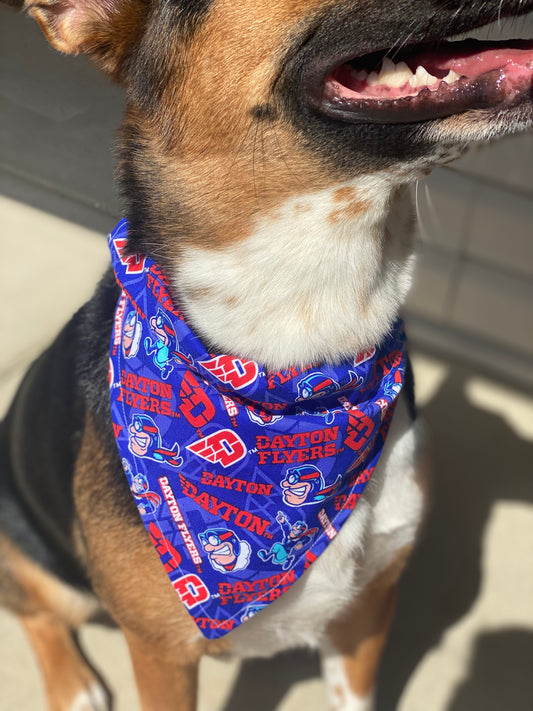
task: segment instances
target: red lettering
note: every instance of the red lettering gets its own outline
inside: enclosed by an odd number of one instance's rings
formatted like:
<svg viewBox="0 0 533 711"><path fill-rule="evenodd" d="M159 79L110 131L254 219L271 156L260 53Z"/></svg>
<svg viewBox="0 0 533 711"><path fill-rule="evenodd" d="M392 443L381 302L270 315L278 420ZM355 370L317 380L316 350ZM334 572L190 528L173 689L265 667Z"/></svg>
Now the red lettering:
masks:
<svg viewBox="0 0 533 711"><path fill-rule="evenodd" d="M310 459L318 459L323 458L323 448L319 446L315 447L310 448Z"/></svg>
<svg viewBox="0 0 533 711"><path fill-rule="evenodd" d="M271 456L271 452L259 451L258 453L257 451L258 461L259 465L262 465L267 464Z"/></svg>
<svg viewBox="0 0 533 711"><path fill-rule="evenodd" d="M255 437L255 444L257 449L265 449L270 447L270 441L269 437L260 435Z"/></svg>
<svg viewBox="0 0 533 711"><path fill-rule="evenodd" d="M310 433L310 440L311 444L317 444L322 442L324 438L323 432L321 430L317 430Z"/></svg>
<svg viewBox="0 0 533 711"><path fill-rule="evenodd" d="M292 452L289 450L284 449L282 452L285 458L286 463L291 463L295 461L297 454L297 450L293 450Z"/></svg>
<svg viewBox="0 0 533 711"><path fill-rule="evenodd" d="M253 518L253 514L247 511L241 510L237 514L235 518L235 524L243 528L248 529L251 522Z"/></svg>
<svg viewBox="0 0 533 711"><path fill-rule="evenodd" d="M160 403L161 410L161 414L165 415L166 416L171 416L173 415L171 407L171 403L167 400L162 400Z"/></svg>
<svg viewBox="0 0 533 711"><path fill-rule="evenodd" d="M325 445L323 449L324 453L324 456L327 457L335 456L336 452L336 446L335 442L330 442Z"/></svg>
<svg viewBox="0 0 533 711"><path fill-rule="evenodd" d="M224 520L229 521L232 514L235 515L239 510L238 508L226 502L222 502L224 503L226 507L226 511L223 513L221 513L221 516Z"/></svg>
<svg viewBox="0 0 533 711"><path fill-rule="evenodd" d="M228 522L232 521L238 526L244 528L264 537L266 531L271 524L269 520L263 519L256 515L241 509L225 501L205 492L198 493L197 487L180 474L180 480L182 487L183 494L193 499L204 509ZM202 483L213 484L213 475L208 472L202 472Z"/></svg>
<svg viewBox="0 0 533 711"><path fill-rule="evenodd" d="M297 445L296 441L297 435L284 435L284 440L287 447L295 448Z"/></svg>
<svg viewBox="0 0 533 711"><path fill-rule="evenodd" d="M353 365L356 367L366 361L373 357L376 351L375 346L369 349L361 352L356 355Z"/></svg>
<svg viewBox="0 0 533 711"><path fill-rule="evenodd" d="M272 463L275 464L284 464L285 462L281 452L278 450L274 450L272 453Z"/></svg>
<svg viewBox="0 0 533 711"><path fill-rule="evenodd" d="M306 570L318 557L318 556L310 551L305 552L305 557L304 570Z"/></svg>
<svg viewBox="0 0 533 711"><path fill-rule="evenodd" d="M264 519L258 518L260 517L254 515L251 521L250 525L248 529L249 530L258 534L259 535L264 536L267 529L270 525L270 521Z"/></svg>
<svg viewBox="0 0 533 711"><path fill-rule="evenodd" d="M258 494L261 495L266 496L270 496L272 492L273 485L271 484L268 485L260 483L258 486Z"/></svg>
<svg viewBox="0 0 533 711"><path fill-rule="evenodd" d="M338 434L338 429L340 429L336 426L337 427L327 428L323 430L324 438L323 442L324 441L329 442L334 442L337 440Z"/></svg>
<svg viewBox="0 0 533 711"><path fill-rule="evenodd" d="M202 474L201 479L201 483L204 484L212 484L213 480L213 474L207 471L203 471Z"/></svg>
<svg viewBox="0 0 533 711"><path fill-rule="evenodd" d="M297 461L299 462L308 461L309 459L309 451L308 449L298 450L298 454Z"/></svg>

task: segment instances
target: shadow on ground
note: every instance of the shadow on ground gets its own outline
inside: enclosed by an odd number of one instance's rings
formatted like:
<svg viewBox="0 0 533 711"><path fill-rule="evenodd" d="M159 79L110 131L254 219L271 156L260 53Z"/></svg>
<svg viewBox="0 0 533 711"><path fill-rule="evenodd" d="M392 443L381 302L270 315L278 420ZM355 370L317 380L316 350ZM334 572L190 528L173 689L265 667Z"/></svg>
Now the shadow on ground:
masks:
<svg viewBox="0 0 533 711"><path fill-rule="evenodd" d="M533 657L533 633L519 629L507 629L481 635L476 642L471 666L466 675L465 679L457 688L453 699L447 711L501 711L506 708L515 711L531 711L533 707L533 685L531 675L531 668Z"/></svg>
<svg viewBox="0 0 533 711"><path fill-rule="evenodd" d="M472 406L465 397L466 371L456 367L423 413L432 430L434 472L433 507L422 537L401 585L398 612L381 669L377 711L389 711L396 708L406 683L425 654L437 644L445 631L468 612L478 595L481 580L480 575L481 547L485 528L493 503L499 500L514 500L533 503L533 479L530 475L533 458L533 447L514 433L503 419ZM462 684L471 699L477 694L482 698L489 678L485 678L484 671L489 669L487 649L498 652L498 637L505 646L505 653L499 656L503 668L523 669L524 641L513 648L507 636L495 635L489 645L480 639L472 664L471 676ZM472 711L477 708L487 710L487 705L464 705L460 691L448 711ZM532 689L531 669L521 675L518 671L515 681L517 690Z"/></svg>
<svg viewBox="0 0 533 711"><path fill-rule="evenodd" d="M270 659L247 660L243 662L240 672L225 707L223 711L248 711L252 708L256 711L272 711L277 708L285 696L296 683L320 676L318 655L308 652L297 651L283 654Z"/></svg>
<svg viewBox="0 0 533 711"><path fill-rule="evenodd" d="M401 584L398 613L382 664L377 701L377 711L391 711L398 706L404 688L423 657L438 643L445 631L469 611L478 595L481 580L480 573L481 549L485 528L493 503L500 499L533 502L533 480L530 475L533 447L513 432L503 419L472 406L466 399L464 389L468 374L466 370L455 368L422 414L429 423L433 439L434 477L434 502L424 533ZM510 706L502 701L501 687L512 689L513 711L524 711L532 709L533 688L530 663L533 658L533 635L520 629L482 635L475 646L471 667L456 692L448 711L499 711ZM243 665L224 711L246 711L253 706L255 711L273 711L294 683L320 675L318 656L295 652L268 660L251 660Z"/></svg>

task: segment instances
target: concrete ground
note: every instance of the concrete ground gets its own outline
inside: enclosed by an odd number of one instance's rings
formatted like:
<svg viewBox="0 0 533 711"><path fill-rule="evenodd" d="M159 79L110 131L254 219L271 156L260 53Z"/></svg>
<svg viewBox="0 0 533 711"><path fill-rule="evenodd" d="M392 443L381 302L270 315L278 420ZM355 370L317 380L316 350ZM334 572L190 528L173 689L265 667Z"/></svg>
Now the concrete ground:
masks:
<svg viewBox="0 0 533 711"><path fill-rule="evenodd" d="M382 667L377 711L530 711L533 707L533 464L533 397L460 365L414 349L414 359L419 403L432 431L435 469L435 505L421 542L402 584L398 615ZM77 306L88 297L107 260L106 245L101 233L78 225L92 217L78 212L92 209L78 205L75 223L1 195L6 176L0 172L0 214L2 218L2 260L0 264L0 290L4 307L1 312L0 408L5 408L26 365L38 354ZM315 711L326 709L316 656L297 652L268 661L239 662L206 660L202 670L199 708L203 711ZM43 691L33 655L16 620L4 611L0 613L0 711L38 711L44 708ZM138 707L128 656L120 632L90 625L82 632L82 641L90 658L108 681L116 697L115 711L137 711ZM101 229L112 228L112 218L98 217L103 223ZM35 189L21 181L18 187L19 194ZM65 199L50 193L51 202Z"/></svg>

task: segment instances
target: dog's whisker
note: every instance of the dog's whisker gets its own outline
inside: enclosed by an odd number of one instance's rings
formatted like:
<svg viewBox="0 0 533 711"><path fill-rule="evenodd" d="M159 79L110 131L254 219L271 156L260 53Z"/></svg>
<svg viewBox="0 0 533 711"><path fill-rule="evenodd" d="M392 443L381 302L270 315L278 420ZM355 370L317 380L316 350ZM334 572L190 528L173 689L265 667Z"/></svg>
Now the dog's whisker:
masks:
<svg viewBox="0 0 533 711"><path fill-rule="evenodd" d="M252 127L254 123L251 119L242 139L234 150L233 158L230 163L221 181L221 188L219 192L212 194L216 202L220 202L224 188L226 182L230 177L238 161L241 159L243 147L247 144Z"/></svg>
<svg viewBox="0 0 533 711"><path fill-rule="evenodd" d="M252 153L252 174L254 190L254 195L257 200L259 194L257 188L256 162L257 148L257 143L258 133L260 129L260 125L258 121L255 128L253 144Z"/></svg>
<svg viewBox="0 0 533 711"><path fill-rule="evenodd" d="M418 179L415 184L415 207L417 223L417 229L420 237L422 241L425 241L425 238L427 235L421 213L419 201L419 188L420 182Z"/></svg>
<svg viewBox="0 0 533 711"><path fill-rule="evenodd" d="M289 164L286 159L286 153L283 149L280 143L278 133L278 129L275 127L273 130L273 137L276 142L278 149L280 158L283 163L292 177L300 184L304 187L305 186L305 182L302 176L298 175L292 168Z"/></svg>

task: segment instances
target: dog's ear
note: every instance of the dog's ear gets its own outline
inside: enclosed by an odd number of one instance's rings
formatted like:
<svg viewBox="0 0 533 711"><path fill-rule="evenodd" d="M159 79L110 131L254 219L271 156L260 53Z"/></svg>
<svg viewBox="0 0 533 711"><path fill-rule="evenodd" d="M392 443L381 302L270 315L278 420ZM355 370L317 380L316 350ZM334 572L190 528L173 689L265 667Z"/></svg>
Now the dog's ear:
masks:
<svg viewBox="0 0 533 711"><path fill-rule="evenodd" d="M38 22L47 38L56 49L67 54L87 54L99 64L102 69L117 79L121 79L124 69L124 65L141 33L150 5L150 0L25 0L23 6Z"/></svg>

